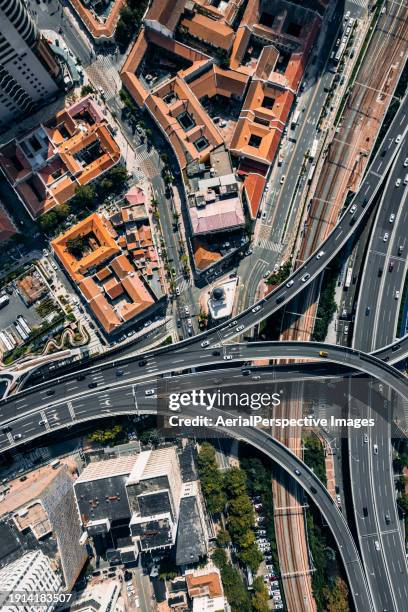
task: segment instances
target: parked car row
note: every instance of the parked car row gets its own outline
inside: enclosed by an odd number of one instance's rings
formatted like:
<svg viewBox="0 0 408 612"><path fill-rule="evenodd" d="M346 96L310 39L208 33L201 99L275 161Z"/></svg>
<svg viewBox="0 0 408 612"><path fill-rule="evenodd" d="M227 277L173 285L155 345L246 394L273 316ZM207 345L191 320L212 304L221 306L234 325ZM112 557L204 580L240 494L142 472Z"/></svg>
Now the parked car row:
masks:
<svg viewBox="0 0 408 612"><path fill-rule="evenodd" d="M273 600L275 610L283 610L284 607L281 594L277 572L272 562L271 549L271 545L266 536L266 518L263 514L263 505L260 496L253 496L252 501L255 512L255 534L257 544L264 558L267 572L263 577L264 583L268 590L269 597Z"/></svg>

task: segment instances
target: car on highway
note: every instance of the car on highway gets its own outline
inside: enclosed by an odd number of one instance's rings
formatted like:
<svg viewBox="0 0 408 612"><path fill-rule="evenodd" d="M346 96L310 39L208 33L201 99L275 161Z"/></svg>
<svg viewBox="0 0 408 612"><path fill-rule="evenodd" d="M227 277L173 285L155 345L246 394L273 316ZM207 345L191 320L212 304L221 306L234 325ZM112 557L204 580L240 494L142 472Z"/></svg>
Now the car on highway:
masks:
<svg viewBox="0 0 408 612"><path fill-rule="evenodd" d="M282 186L285 181L285 175L282 175L281 180L280 178L280 183Z"/></svg>
<svg viewBox="0 0 408 612"><path fill-rule="evenodd" d="M220 356L221 352L220 354L220 351L213 351L212 354L214 356Z"/></svg>
<svg viewBox="0 0 408 612"><path fill-rule="evenodd" d="M271 274L271 270L268 270L263 274L263 278L266 278L270 276Z"/></svg>
<svg viewBox="0 0 408 612"><path fill-rule="evenodd" d="M389 266L389 272L393 272L392 271L394 268L394 261L390 261Z"/></svg>
<svg viewBox="0 0 408 612"><path fill-rule="evenodd" d="M292 279L286 283L286 287L290 288L294 283L294 279Z"/></svg>
<svg viewBox="0 0 408 612"><path fill-rule="evenodd" d="M205 341L201 342L201 347L204 347L202 348L209 346L210 342L209 340L203 340Z"/></svg>
<svg viewBox="0 0 408 612"><path fill-rule="evenodd" d="M398 144L400 143L402 139L402 135L400 133L395 139L395 143Z"/></svg>
<svg viewBox="0 0 408 612"><path fill-rule="evenodd" d="M92 382L88 384L88 388L93 389L91 388L96 388L98 384L97 382Z"/></svg>
<svg viewBox="0 0 408 612"><path fill-rule="evenodd" d="M387 241L389 237L389 233L387 232L385 232L383 236L383 242L387 242Z"/></svg>
<svg viewBox="0 0 408 612"><path fill-rule="evenodd" d="M300 473L299 469L295 468L294 471L294 473L298 476L302 475L301 474L301 471Z"/></svg>
<svg viewBox="0 0 408 612"><path fill-rule="evenodd" d="M365 310L365 314L367 317L370 313L370 309L371 310L369 306L368 307L367 306Z"/></svg>
<svg viewBox="0 0 408 612"><path fill-rule="evenodd" d="M225 360L230 360L232 359L232 355L224 355L223 358Z"/></svg>
<svg viewBox="0 0 408 612"><path fill-rule="evenodd" d="M400 187L402 180L401 182L401 178L398 178L395 183L395 185L397 188Z"/></svg>
<svg viewBox="0 0 408 612"><path fill-rule="evenodd" d="M237 320L233 320L235 321L230 322L228 327L230 327L230 328L236 325L237 324Z"/></svg>
<svg viewBox="0 0 408 612"><path fill-rule="evenodd" d="M399 290L395 290L395 291L394 295L395 299L399 299L400 295L400 291Z"/></svg>
<svg viewBox="0 0 408 612"><path fill-rule="evenodd" d="M355 204L353 204L350 209L349 212L350 214L354 214L355 213L357 209L357 205Z"/></svg>
<svg viewBox="0 0 408 612"><path fill-rule="evenodd" d="M395 219L395 215L396 214L392 213L389 218L389 222L392 223L393 223Z"/></svg>
<svg viewBox="0 0 408 612"><path fill-rule="evenodd" d="M252 307L252 312L254 312L254 313L259 311L261 309L261 305L259 305L255 306L253 309Z"/></svg>
<svg viewBox="0 0 408 612"><path fill-rule="evenodd" d="M283 302L285 298L285 294L282 295L277 297L276 302L278 304Z"/></svg>
<svg viewBox="0 0 408 612"><path fill-rule="evenodd" d="M404 164L403 162L404 167L408 167L408 156L406 159L405 157Z"/></svg>
<svg viewBox="0 0 408 612"><path fill-rule="evenodd" d="M189 318L187 320L187 325L191 327L192 325L192 320L193 319Z"/></svg>
<svg viewBox="0 0 408 612"><path fill-rule="evenodd" d="M178 287L176 287L175 291L177 296L180 296L180 288Z"/></svg>
<svg viewBox="0 0 408 612"><path fill-rule="evenodd" d="M50 389L46 391L46 396L51 396L55 394L55 389Z"/></svg>
<svg viewBox="0 0 408 612"><path fill-rule="evenodd" d="M321 350L323 351L319 351L319 356L327 358L325 357L328 357L328 353L329 352L325 351Z"/></svg>
<svg viewBox="0 0 408 612"><path fill-rule="evenodd" d="M142 360L138 362L139 367L142 367L146 365L147 364L147 360L146 359L142 359Z"/></svg>
<svg viewBox="0 0 408 612"><path fill-rule="evenodd" d="M318 260L326 253L323 250L321 251L316 255L316 259Z"/></svg>
<svg viewBox="0 0 408 612"><path fill-rule="evenodd" d="M364 443L368 443L368 434L364 434L363 439Z"/></svg>
<svg viewBox="0 0 408 612"><path fill-rule="evenodd" d="M265 210L264 212L262 212L261 218L262 220L266 220L267 216L267 214Z"/></svg>
<svg viewBox="0 0 408 612"><path fill-rule="evenodd" d="M155 394L155 390L153 389L146 389L145 391L145 395L147 396L151 396Z"/></svg>
<svg viewBox="0 0 408 612"><path fill-rule="evenodd" d="M119 377L123 376L124 372L124 369L122 368L118 368L116 371L116 376Z"/></svg>
<svg viewBox="0 0 408 612"><path fill-rule="evenodd" d="M301 279L301 282L306 282L310 277L310 273L307 273L303 275Z"/></svg>
<svg viewBox="0 0 408 612"><path fill-rule="evenodd" d="M374 545L375 543L375 548L378 552L380 549L380 544L378 540L375 540Z"/></svg>
<svg viewBox="0 0 408 612"><path fill-rule="evenodd" d="M14 437L14 440L18 440L22 438L22 434L16 434L12 437Z"/></svg>
<svg viewBox="0 0 408 612"><path fill-rule="evenodd" d="M391 521L390 516L387 512L385 515L385 521L387 525L389 525Z"/></svg>
<svg viewBox="0 0 408 612"><path fill-rule="evenodd" d="M251 374L251 370L247 369L243 369L241 372L242 375L245 376L249 376Z"/></svg>
<svg viewBox="0 0 408 612"><path fill-rule="evenodd" d="M404 247L403 245L399 245L398 250L398 255L401 255L403 251Z"/></svg>
<svg viewBox="0 0 408 612"><path fill-rule="evenodd" d="M39 426L44 426L46 425L46 421L45 419L41 419L38 423Z"/></svg>
<svg viewBox="0 0 408 612"><path fill-rule="evenodd" d="M189 305L188 307L187 304L184 308L184 311L186 315L189 315L190 313Z"/></svg>
<svg viewBox="0 0 408 612"><path fill-rule="evenodd" d="M236 331L239 332L243 330L244 329L244 325L243 324L239 326L236 328Z"/></svg>
<svg viewBox="0 0 408 612"><path fill-rule="evenodd" d="M378 446L379 445L375 444L373 446L373 452L374 454L378 454Z"/></svg>
<svg viewBox="0 0 408 612"><path fill-rule="evenodd" d="M254 375L256 376L252 376L251 379L251 380L256 381L261 379L261 376L259 375Z"/></svg>

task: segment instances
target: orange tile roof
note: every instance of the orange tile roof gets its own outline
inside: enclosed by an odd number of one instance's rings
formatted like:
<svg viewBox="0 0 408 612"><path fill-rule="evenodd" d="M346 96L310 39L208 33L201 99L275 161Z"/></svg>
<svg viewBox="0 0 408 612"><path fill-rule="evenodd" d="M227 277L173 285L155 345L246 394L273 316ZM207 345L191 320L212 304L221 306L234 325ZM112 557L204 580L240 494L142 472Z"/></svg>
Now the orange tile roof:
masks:
<svg viewBox="0 0 408 612"><path fill-rule="evenodd" d="M88 30L94 38L112 38L118 21L120 12L126 1L127 0L114 0L113 5L109 12L107 19L103 21L99 21L93 13L82 4L81 0L70 0L73 6Z"/></svg>
<svg viewBox="0 0 408 612"><path fill-rule="evenodd" d="M93 300L89 302L89 305L96 317L103 327L107 333L110 333L120 326L122 323L121 319L118 316L113 308L102 294L98 294Z"/></svg>
<svg viewBox="0 0 408 612"><path fill-rule="evenodd" d="M109 259L115 254L120 252L120 249L104 224L101 218L97 213L93 213L51 242L53 249L70 276L77 282L81 281L89 269L100 264ZM78 260L68 251L67 246L68 240L79 237L85 237L90 235L96 239L97 246Z"/></svg>
<svg viewBox="0 0 408 612"><path fill-rule="evenodd" d="M111 299L115 299L116 298L124 292L123 285L114 278L110 278L103 286L105 291Z"/></svg>
<svg viewBox="0 0 408 612"><path fill-rule="evenodd" d="M221 259L222 255L220 253L207 250L204 246L198 246L194 251L194 258L197 269L203 270L212 265Z"/></svg>
<svg viewBox="0 0 408 612"><path fill-rule="evenodd" d="M96 276L99 281L103 281L104 280L108 277L112 275L112 272L108 266L107 266L103 268L96 273Z"/></svg>
<svg viewBox="0 0 408 612"><path fill-rule="evenodd" d="M156 21L172 32L175 28L185 8L186 0L153 0L147 13L145 18L148 22L149 20Z"/></svg>
<svg viewBox="0 0 408 612"><path fill-rule="evenodd" d="M218 21L200 13L195 13L191 19L186 18L181 21L181 26L187 30L191 36L195 37L203 41L216 48L220 48L229 51L233 45L234 35L234 30L222 21Z"/></svg>
<svg viewBox="0 0 408 612"><path fill-rule="evenodd" d="M111 264L111 268L115 273L119 279L123 279L128 275L135 272L135 271L131 263L125 255L121 254L116 257L116 258L112 260Z"/></svg>
<svg viewBox="0 0 408 612"><path fill-rule="evenodd" d="M102 112L90 96L86 96L71 106L59 112L45 124L41 124L36 129L48 137L42 150L41 162L35 167L31 168L31 163L20 145L20 141L15 140L0 149L0 165L4 170L23 201L30 215L35 218L57 205L68 201L74 196L78 186L87 184L118 163L121 158L120 148L111 135ZM88 164L81 163L76 156L82 151L98 141L101 151L100 155ZM22 139L27 139L29 134Z"/></svg>
<svg viewBox="0 0 408 612"><path fill-rule="evenodd" d="M189 595L193 598L207 595L212 598L223 596L223 590L219 573L214 571L210 571L207 573L199 573L199 575L195 575L195 573L186 572L185 576Z"/></svg>
<svg viewBox="0 0 408 612"><path fill-rule="evenodd" d="M88 302L94 299L97 295L101 294L101 290L95 282L91 277L87 277L80 281L78 285L82 293Z"/></svg>
<svg viewBox="0 0 408 612"><path fill-rule="evenodd" d="M258 174L252 173L247 175L244 181L243 188L247 197L249 210L252 218L255 219L257 214L262 197L266 182L265 178Z"/></svg>
<svg viewBox="0 0 408 612"><path fill-rule="evenodd" d="M127 320L132 317L135 316L149 307L154 304L154 300L149 293L136 271L133 276L128 276L122 279L122 286L133 302L129 305L125 305L120 312L123 317Z"/></svg>

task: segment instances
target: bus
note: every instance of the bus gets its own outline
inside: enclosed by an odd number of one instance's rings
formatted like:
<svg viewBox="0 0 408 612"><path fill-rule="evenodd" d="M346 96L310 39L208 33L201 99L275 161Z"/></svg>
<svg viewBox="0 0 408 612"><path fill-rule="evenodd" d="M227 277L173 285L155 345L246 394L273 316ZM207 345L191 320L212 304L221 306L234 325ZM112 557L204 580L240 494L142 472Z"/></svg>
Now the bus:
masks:
<svg viewBox="0 0 408 612"><path fill-rule="evenodd" d="M352 277L353 268L351 266L349 267L348 267L344 284L344 288L347 289L349 288L351 283Z"/></svg>

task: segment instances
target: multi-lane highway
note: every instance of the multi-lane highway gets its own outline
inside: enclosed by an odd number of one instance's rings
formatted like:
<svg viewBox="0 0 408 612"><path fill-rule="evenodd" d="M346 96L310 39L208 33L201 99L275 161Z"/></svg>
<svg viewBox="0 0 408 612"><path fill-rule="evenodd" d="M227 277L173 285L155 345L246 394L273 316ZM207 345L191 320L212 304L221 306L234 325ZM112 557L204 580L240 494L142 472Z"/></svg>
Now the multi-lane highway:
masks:
<svg viewBox="0 0 408 612"><path fill-rule="evenodd" d="M396 502L396 493L392 467L391 418L377 418L375 429L364 428L361 436L348 435L350 483L355 521L360 547L373 599L378 609L399 610L404 608L408 599L408 571L405 554L404 537L400 530ZM407 188L404 183L408 162L408 143L404 142L394 162L386 183L371 232L359 290L353 337L353 347L361 350L370 351L394 341L406 270L406 258ZM374 404L379 399L369 397L360 409L366 418L371 418L378 408ZM381 411L386 414L390 409L390 393L388 398L383 399Z"/></svg>

